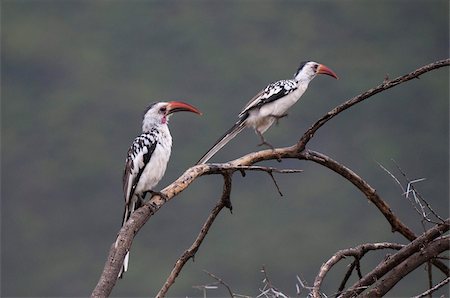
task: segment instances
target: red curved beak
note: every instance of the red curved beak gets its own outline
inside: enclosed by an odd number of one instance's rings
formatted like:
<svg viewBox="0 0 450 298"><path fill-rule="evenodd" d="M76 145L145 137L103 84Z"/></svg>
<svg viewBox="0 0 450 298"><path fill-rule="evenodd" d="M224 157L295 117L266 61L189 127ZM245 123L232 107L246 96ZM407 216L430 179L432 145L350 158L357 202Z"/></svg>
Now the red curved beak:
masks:
<svg viewBox="0 0 450 298"><path fill-rule="evenodd" d="M202 114L198 109L193 106L183 102L177 101L170 101L167 106L167 115L171 114L175 112L185 111L192 112L197 114L202 115Z"/></svg>
<svg viewBox="0 0 450 298"><path fill-rule="evenodd" d="M316 72L318 74L323 74L331 76L335 78L336 79L338 79L337 75L329 68L327 66L320 64L319 65Z"/></svg>

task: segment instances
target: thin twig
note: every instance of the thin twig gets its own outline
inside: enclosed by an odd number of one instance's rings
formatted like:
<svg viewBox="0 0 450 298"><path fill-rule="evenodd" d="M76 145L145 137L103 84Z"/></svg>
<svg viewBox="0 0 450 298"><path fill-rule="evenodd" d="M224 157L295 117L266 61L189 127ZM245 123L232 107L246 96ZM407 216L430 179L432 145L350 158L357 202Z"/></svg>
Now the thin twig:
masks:
<svg viewBox="0 0 450 298"><path fill-rule="evenodd" d="M408 194L410 189L411 189L416 202L421 206L422 210L425 208L421 205L420 200L425 203L425 204L432 214L442 222L444 222L444 219L437 214L433 209L429 203L422 197L414 187L413 183L419 182L423 180L424 179L417 179L412 181L408 178L406 174L396 162L397 161L393 160L397 168L406 180L407 182L408 180L408 185L406 193ZM423 218L426 219L431 222L427 217L423 210Z"/></svg>
<svg viewBox="0 0 450 298"><path fill-rule="evenodd" d="M263 289L260 289L261 293L255 298L263 297L262 296L269 298L279 297L284 298L288 298L288 296L283 293L273 286L268 276L268 275L264 265L261 270L261 271L264 275L264 277L263 281L264 285Z"/></svg>
<svg viewBox="0 0 450 298"><path fill-rule="evenodd" d="M431 262L428 261L425 266L427 271L428 281L428 286L430 290L433 286L432 268L432 266ZM431 298L431 294L430 292L429 297Z"/></svg>
<svg viewBox="0 0 450 298"><path fill-rule="evenodd" d="M412 297L413 298L421 298L430 295L434 292L439 289L445 285L450 282L450 277L448 277L428 290L416 296Z"/></svg>
<svg viewBox="0 0 450 298"><path fill-rule="evenodd" d="M445 251L449 250L450 244L448 237L440 237L432 241L404 259L404 260L393 268L388 270L385 276L377 281L376 285L370 288L367 293L364 293L363 298L376 297L382 297L388 293L400 280L418 267ZM401 251L396 254L400 254L403 252Z"/></svg>
<svg viewBox="0 0 450 298"><path fill-rule="evenodd" d="M241 165L237 166L227 165L219 164L209 164L213 167L218 165L222 170L225 168L230 170L249 171L262 171L268 173L274 183L275 186L280 196L284 196L283 195L277 182L273 174L274 172L276 173L289 174L295 173L299 173L303 172L303 170L295 169L279 169L271 167L255 166L243 166Z"/></svg>
<svg viewBox="0 0 450 298"><path fill-rule="evenodd" d="M312 287L309 287L306 282L307 281L302 281L300 277L297 274L296 278L299 283L298 285L297 282L296 285L296 293L300 298L301 291L300 287L301 286L301 288L309 291L310 294L312 290ZM310 296L309 294L308 296Z"/></svg>
<svg viewBox="0 0 450 298"><path fill-rule="evenodd" d="M450 219L447 219L445 224L436 225L404 247L398 252L380 264L351 287L347 289L345 293L340 296L343 298L349 298L359 294L363 291L364 287L368 287L374 284L374 282L380 279L394 268L416 253L421 251L427 247L427 244L433 241L449 230L450 226ZM396 275L400 275L398 271ZM445 239L448 243L448 239Z"/></svg>
<svg viewBox="0 0 450 298"><path fill-rule="evenodd" d="M274 177L272 172L268 172L269 175L274 183L274 185L275 185L280 196L284 196L283 195L277 182L275 178Z"/></svg>
<svg viewBox="0 0 450 298"><path fill-rule="evenodd" d="M234 293L231 289L231 287L222 279L210 272L206 270L203 270L204 272L217 281L215 284L219 284L224 286L227 290L231 298L237 298L235 297L244 298L251 298L251 296Z"/></svg>
<svg viewBox="0 0 450 298"><path fill-rule="evenodd" d="M417 238L414 232L399 219L394 213L389 206L378 194L375 189L371 186L363 179L350 169L339 163L328 156L318 152L310 150L305 150L299 154L299 158L312 161L322 165L334 171L346 179L359 189L364 194L368 200L372 202L384 216L391 225L392 232L398 232L410 241L412 241ZM450 271L446 264L433 258L432 263L447 276L450 276Z"/></svg>
<svg viewBox="0 0 450 298"><path fill-rule="evenodd" d="M203 292L203 298L206 298L207 296L207 290L213 290L218 288L217 283L213 283L215 284L199 285L193 286L191 287L199 290Z"/></svg>
<svg viewBox="0 0 450 298"><path fill-rule="evenodd" d="M320 289L324 279L327 274L335 264L336 264L342 259L346 257L351 256L355 257L355 259L360 259L368 252L374 250L389 249L393 249L400 250L404 245L393 243L385 243L368 243L360 245L354 248L352 248L341 250L336 253L325 263L321 267L317 276L316 277L312 291L312 297L321 297ZM340 288L339 292L343 291Z"/></svg>
<svg viewBox="0 0 450 298"><path fill-rule="evenodd" d="M346 284L351 276L351 275L354 269L357 273L359 278L360 278L361 280L362 276L360 265L360 260L366 252L362 252L362 254L360 256L356 255L352 256L354 257L354 261L349 265L346 273L338 289L336 296L339 296L345 288Z"/></svg>
<svg viewBox="0 0 450 298"><path fill-rule="evenodd" d="M227 290L230 296L231 297L233 298L234 296L234 294L231 289L229 285L222 280L222 279L211 273L206 270L202 270L206 273L211 277L216 280L219 284L223 285Z"/></svg>
<svg viewBox="0 0 450 298"><path fill-rule="evenodd" d="M346 284L351 276L352 273L355 268L357 259L355 258L353 262L352 263L348 265L348 268L345 275L339 286L337 294L338 296L345 288Z"/></svg>
<svg viewBox="0 0 450 298"><path fill-rule="evenodd" d="M409 202L413 207L416 211L417 213L422 214L420 210L417 208L416 204L414 204L411 200L408 195L409 192L406 191L401 183L394 174L393 174L383 166L379 163L378 164L383 170L389 174L400 187L402 191L402 194L407 198Z"/></svg>

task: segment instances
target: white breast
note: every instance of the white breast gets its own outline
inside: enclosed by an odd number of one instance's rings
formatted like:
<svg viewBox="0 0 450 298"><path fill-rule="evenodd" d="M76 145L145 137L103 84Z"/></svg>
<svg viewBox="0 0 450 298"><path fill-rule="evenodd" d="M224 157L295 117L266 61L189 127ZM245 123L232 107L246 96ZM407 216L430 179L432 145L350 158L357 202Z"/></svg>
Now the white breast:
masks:
<svg viewBox="0 0 450 298"><path fill-rule="evenodd" d="M171 153L172 139L168 130L164 130L158 143L151 157L142 174L136 187L135 193L142 193L149 190L154 190L154 188L164 176Z"/></svg>

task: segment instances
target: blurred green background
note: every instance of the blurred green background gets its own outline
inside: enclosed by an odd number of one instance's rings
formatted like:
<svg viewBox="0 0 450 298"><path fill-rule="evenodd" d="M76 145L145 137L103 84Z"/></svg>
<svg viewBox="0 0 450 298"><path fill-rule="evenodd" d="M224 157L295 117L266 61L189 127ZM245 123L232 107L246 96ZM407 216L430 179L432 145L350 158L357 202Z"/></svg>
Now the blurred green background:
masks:
<svg viewBox="0 0 450 298"><path fill-rule="evenodd" d="M159 188L166 186L198 160L220 135L234 123L235 117L248 100L271 81L291 77L301 60L313 60L331 67L340 77L338 81L326 76L317 77L301 100L280 123L266 133L267 139L276 146L292 145L314 121L338 104L382 82L386 75L392 78L409 72L425 64L449 57L448 1L144 1L28 1L2 0L1 6L2 244L2 296L88 296L97 282L109 250L121 223L123 201L121 179L126 150L140 130L143 110L151 102L162 100L184 100L204 111L203 117L180 113L172 118L171 129L174 140L171 162ZM250 173L244 178L235 174L232 195L234 213L221 212L193 262L189 262L170 291L169 296L202 296L193 286L214 282L201 270L205 269L224 279L236 293L257 296L263 277L259 269L265 265L273 283L286 294L295 294L295 276L299 275L311 285L322 263L338 250L367 242L393 241L407 243L403 237L392 233L384 217L349 183L329 170L312 163L288 160L281 163L267 162L262 164L305 170L300 174L275 176L284 195L280 198L269 176L262 173ZM418 234L423 230L419 217L391 177L378 166L379 162L401 178L392 159L398 163L411 179L427 178L415 186L443 217L448 217L449 115L448 68L443 68L375 96L336 117L317 133L309 147L342 162L368 181L390 205L393 211ZM180 255L190 245L221 193L223 181L219 175L199 178L191 187L165 206L142 229L133 243L129 271L114 289L113 296L151 296L157 293ZM257 149L258 137L250 130L242 133L213 158L214 162L227 161ZM390 296L410 296L426 290L426 270L420 268L399 283ZM326 278L325 292L329 297L336 291L345 269L344 262ZM366 274L387 251L363 260L362 271ZM208 290L208 297L228 295L225 290ZM435 270L436 281L443 276Z"/></svg>

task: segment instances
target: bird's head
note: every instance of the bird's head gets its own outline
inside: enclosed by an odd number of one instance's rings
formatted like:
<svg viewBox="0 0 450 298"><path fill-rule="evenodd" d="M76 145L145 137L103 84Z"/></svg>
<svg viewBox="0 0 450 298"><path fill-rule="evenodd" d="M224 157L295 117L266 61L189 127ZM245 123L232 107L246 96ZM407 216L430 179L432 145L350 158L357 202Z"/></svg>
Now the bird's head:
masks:
<svg viewBox="0 0 450 298"><path fill-rule="evenodd" d="M178 112L184 111L191 112L201 115L202 113L196 108L186 103L178 101L171 101L169 102L159 102L151 104L147 109L144 115L143 120L143 131L149 130L149 128L155 125L167 124L169 118L173 113Z"/></svg>
<svg viewBox="0 0 450 298"><path fill-rule="evenodd" d="M329 68L326 66L322 64L316 62L310 61L304 61L306 62L301 62L299 67L297 71L294 76L295 81L301 81L308 82L312 80L317 74L323 74L331 76L335 78L336 79L338 79L337 75Z"/></svg>

